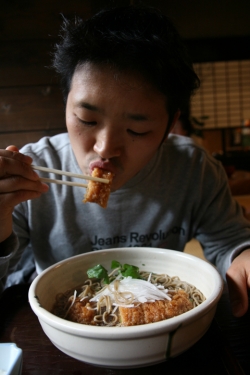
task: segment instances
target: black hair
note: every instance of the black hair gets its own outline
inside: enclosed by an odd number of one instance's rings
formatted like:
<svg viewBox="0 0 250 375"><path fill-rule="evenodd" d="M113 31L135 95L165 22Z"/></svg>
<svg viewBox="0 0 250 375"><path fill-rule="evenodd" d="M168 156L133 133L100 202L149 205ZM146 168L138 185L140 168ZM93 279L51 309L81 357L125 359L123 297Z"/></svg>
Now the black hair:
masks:
<svg viewBox="0 0 250 375"><path fill-rule="evenodd" d="M199 80L193 69L184 45L177 31L170 20L157 9L141 6L125 6L103 10L86 21L76 17L73 22L65 19L62 26L61 40L55 47L53 62L53 66L61 78L62 88L65 102L70 90L72 78L76 68L88 62L100 65L105 64L119 71L128 71L139 72L161 92L166 95L168 112L171 120L178 109L186 108L193 92L199 85Z"/></svg>
<svg viewBox="0 0 250 375"><path fill-rule="evenodd" d="M188 115L184 113L182 113L179 117L179 119L178 119L181 124L183 129L186 133L187 136L191 136L194 132L194 127L193 129L192 123Z"/></svg>

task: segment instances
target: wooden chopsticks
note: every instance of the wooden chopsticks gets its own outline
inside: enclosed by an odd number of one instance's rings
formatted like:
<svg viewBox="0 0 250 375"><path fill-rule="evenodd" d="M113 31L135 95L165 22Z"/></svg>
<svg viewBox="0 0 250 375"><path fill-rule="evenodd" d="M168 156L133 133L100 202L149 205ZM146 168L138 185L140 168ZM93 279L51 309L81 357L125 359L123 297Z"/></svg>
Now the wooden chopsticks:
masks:
<svg viewBox="0 0 250 375"><path fill-rule="evenodd" d="M54 179L46 178L40 178L40 181L47 183L52 183L64 185L73 186L83 187L86 188L87 186L87 184L83 184L74 182L67 181Z"/></svg>
<svg viewBox="0 0 250 375"><path fill-rule="evenodd" d="M66 176L73 177L81 179L90 180L104 183L108 184L110 180L101 178L78 174L73 173L55 169L44 167L39 166L31 165L32 169L45 172L52 173L60 175L64 175ZM41 176L40 180L44 182L60 184L64 184L70 186L88 187L87 186L87 184L82 184L80 183L67 181L54 179L46 178L42 178Z"/></svg>

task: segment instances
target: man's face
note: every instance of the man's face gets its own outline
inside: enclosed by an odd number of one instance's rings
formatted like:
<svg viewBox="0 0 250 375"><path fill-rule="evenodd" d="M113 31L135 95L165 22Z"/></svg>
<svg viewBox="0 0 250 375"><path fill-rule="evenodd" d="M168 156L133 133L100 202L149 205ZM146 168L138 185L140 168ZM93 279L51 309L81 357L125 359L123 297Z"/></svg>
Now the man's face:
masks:
<svg viewBox="0 0 250 375"><path fill-rule="evenodd" d="M91 64L85 64L75 72L72 81L71 89L68 96L66 110L66 122L71 144L79 166L84 174L90 174L95 166L115 173L112 185L112 191L117 190L133 177L149 162L156 152L164 137L169 117L166 107L166 97L154 88L140 76L132 73L121 73L115 74L111 69L99 67Z"/></svg>

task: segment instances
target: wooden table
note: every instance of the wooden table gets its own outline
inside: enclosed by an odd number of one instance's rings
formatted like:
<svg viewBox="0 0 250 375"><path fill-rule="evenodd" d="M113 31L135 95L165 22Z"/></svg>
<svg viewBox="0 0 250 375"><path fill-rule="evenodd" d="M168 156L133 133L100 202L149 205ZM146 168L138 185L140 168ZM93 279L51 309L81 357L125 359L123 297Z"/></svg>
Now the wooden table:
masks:
<svg viewBox="0 0 250 375"><path fill-rule="evenodd" d="M3 294L0 300L0 342L15 342L23 351L23 375L54 375L58 374L77 375L85 374L90 375L158 375L163 374L172 375L235 375L250 374L250 310L244 317L237 319L232 316L228 300L227 289L223 294L218 306L215 318L206 334L190 349L175 358L160 364L143 368L121 370L117 369L96 367L76 360L59 351L50 341L44 333L37 318L31 309L28 302L28 285L19 285L7 289Z"/></svg>

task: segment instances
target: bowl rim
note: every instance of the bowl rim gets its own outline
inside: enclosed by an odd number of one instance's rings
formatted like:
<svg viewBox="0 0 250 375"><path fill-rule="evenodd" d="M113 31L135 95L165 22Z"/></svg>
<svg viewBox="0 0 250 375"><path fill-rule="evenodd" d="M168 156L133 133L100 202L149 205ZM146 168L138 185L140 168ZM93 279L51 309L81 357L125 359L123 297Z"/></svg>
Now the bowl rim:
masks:
<svg viewBox="0 0 250 375"><path fill-rule="evenodd" d="M221 297L223 290L223 281L221 276L213 265L193 255L174 250L149 247L136 248L136 251L157 251L158 254L165 253L174 253L177 257L184 258L193 259L200 264L208 268L212 273L215 283L215 288L209 297L200 305L193 309L173 318L149 324L125 327L105 327L86 325L65 320L56 316L41 306L36 295L36 288L41 279L49 272L53 272L54 269L60 267L73 260L95 253L102 254L117 251L125 252L134 248L116 248L99 250L89 253L79 254L56 263L43 271L34 279L30 286L28 294L29 301L32 309L39 319L49 325L59 330L80 336L102 339L122 337L126 338L137 337L142 337L154 335L158 333L175 330L178 326L191 324L199 314L199 318L206 314L213 309Z"/></svg>

